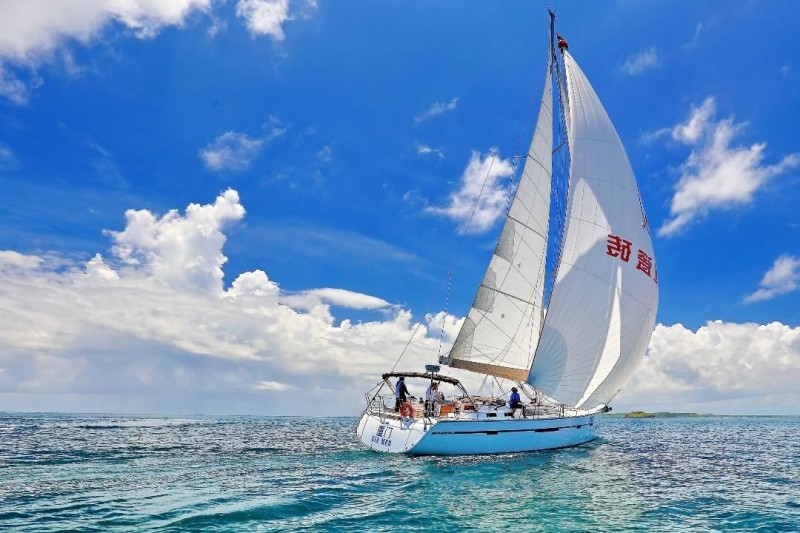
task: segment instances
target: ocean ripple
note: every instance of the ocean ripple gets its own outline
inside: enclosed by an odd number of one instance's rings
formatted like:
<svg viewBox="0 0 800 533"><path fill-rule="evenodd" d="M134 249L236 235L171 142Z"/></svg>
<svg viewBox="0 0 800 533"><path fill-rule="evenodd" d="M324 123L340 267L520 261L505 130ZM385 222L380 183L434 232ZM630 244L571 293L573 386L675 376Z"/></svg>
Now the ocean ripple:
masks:
<svg viewBox="0 0 800 533"><path fill-rule="evenodd" d="M15 531L454 531L800 531L800 418L607 419L601 429L601 439L581 447L548 452L477 457L413 457L384 455L365 450L354 439L355 418L177 417L0 413L0 527Z"/></svg>

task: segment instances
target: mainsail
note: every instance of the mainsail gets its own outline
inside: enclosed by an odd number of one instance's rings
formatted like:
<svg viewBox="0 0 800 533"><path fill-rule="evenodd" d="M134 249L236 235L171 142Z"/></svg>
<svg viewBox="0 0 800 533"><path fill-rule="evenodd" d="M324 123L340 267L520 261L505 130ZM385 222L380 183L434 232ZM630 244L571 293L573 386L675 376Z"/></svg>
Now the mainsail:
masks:
<svg viewBox="0 0 800 533"><path fill-rule="evenodd" d="M551 190L553 126L551 67L549 63L536 127L515 195L490 262L461 330L447 358L441 360L452 367L523 381L527 378L534 352L538 343L543 315L542 306Z"/></svg>
<svg viewBox="0 0 800 533"><path fill-rule="evenodd" d="M557 274L546 314L543 309L545 271L551 195L553 128L552 83L547 75L536 128L523 172L491 261L453 348L442 362L459 368L524 382L565 405L588 408L610 402L640 363L653 329L658 298L656 267L650 235L635 178L620 140L604 108L581 70L564 46L562 53L567 82L560 108L565 110L570 162L566 215Z"/></svg>

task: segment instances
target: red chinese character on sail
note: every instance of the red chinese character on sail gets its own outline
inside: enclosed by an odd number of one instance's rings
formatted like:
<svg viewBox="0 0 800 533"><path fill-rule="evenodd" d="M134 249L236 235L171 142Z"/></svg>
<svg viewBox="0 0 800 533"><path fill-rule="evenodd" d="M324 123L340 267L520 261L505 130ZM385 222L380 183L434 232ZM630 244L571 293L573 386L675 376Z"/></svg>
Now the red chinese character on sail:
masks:
<svg viewBox="0 0 800 533"><path fill-rule="evenodd" d="M631 242L618 236L609 234L607 241L607 254L613 257L620 257L622 261L627 262L629 261L631 254Z"/></svg>
<svg viewBox="0 0 800 533"><path fill-rule="evenodd" d="M647 253L640 249L638 252L638 262L636 266L637 269L643 271L647 276L651 276L651 271L653 266L652 262L652 258Z"/></svg>

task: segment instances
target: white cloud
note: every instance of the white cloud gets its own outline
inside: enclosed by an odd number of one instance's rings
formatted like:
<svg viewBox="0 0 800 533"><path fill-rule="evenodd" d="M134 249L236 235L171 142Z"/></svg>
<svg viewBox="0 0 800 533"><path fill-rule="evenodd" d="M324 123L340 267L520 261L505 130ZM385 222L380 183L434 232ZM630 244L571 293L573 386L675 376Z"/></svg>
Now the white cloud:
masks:
<svg viewBox="0 0 800 533"><path fill-rule="evenodd" d="M732 145L733 139L745 127L745 123L734 123L732 118L714 121L715 105L714 97L708 97L701 106L693 109L687 121L672 128L672 136L674 140L693 146L693 150L681 169L682 173L676 187L676 191L671 203L671 220L666 221L659 230L659 236L669 236L683 230L688 224L706 215L710 210L727 208L749 203L768 179L800 165L800 154L790 154L775 164L769 165L763 162L766 143L756 143L749 147Z"/></svg>
<svg viewBox="0 0 800 533"><path fill-rule="evenodd" d="M29 97L29 89L27 85L16 77L6 69L0 61L0 97L3 97L18 105L24 105L28 103Z"/></svg>
<svg viewBox="0 0 800 533"><path fill-rule="evenodd" d="M699 40L701 32L703 28L703 24L699 22L696 26L695 31L691 40L683 45L681 46L685 50L690 50L694 48L697 44Z"/></svg>
<svg viewBox="0 0 800 533"><path fill-rule="evenodd" d="M624 63L620 66L620 70L625 74L632 75L637 75L650 68L655 68L659 66L659 59L656 47L652 47L637 54L629 56Z"/></svg>
<svg viewBox="0 0 800 533"><path fill-rule="evenodd" d="M773 265L766 273L762 279L757 290L743 299L746 303L767 300L797 290L800 285L800 258L785 254L776 259Z"/></svg>
<svg viewBox="0 0 800 533"><path fill-rule="evenodd" d="M35 74L28 84L9 71L9 65L14 64L32 70L40 63L53 57L57 49L78 42L86 44L97 38L106 27L116 23L132 31L138 38L151 38L163 27L183 24L187 17L194 12L210 12L212 0L7 0L0 3L0 95L19 105L25 105L30 97L30 91L42 82ZM63 55L68 71L75 66L70 64L71 54Z"/></svg>
<svg viewBox="0 0 800 533"><path fill-rule="evenodd" d="M228 224L240 220L245 214L236 191L229 189L219 196L213 205L190 204L182 217L175 209L160 217L147 210L127 210L126 215L127 226L122 232L107 232L116 241L112 251L127 266L134 267L174 289L190 289L217 294L222 293L223 265L228 259L220 252L226 239L221 230Z"/></svg>
<svg viewBox="0 0 800 533"><path fill-rule="evenodd" d="M120 276L116 271L107 264L105 262L101 254L97 253L93 258L86 263L85 268L85 273L87 277L99 280L111 281L118 280Z"/></svg>
<svg viewBox="0 0 800 533"><path fill-rule="evenodd" d="M458 97L456 97L447 102L435 102L424 112L414 118L415 123L419 123L444 113L455 110L457 106Z"/></svg>
<svg viewBox="0 0 800 533"><path fill-rule="evenodd" d="M363 395L405 350L401 368L420 369L448 347L463 320L442 312L430 314L420 323L412 321L410 312L368 295L332 288L304 291L320 304L306 312L284 305L282 288L261 270L241 273L225 291L219 287L224 227L244 216L236 191L225 191L210 205L190 205L182 216L175 210L162 217L143 211L129 211L127 228L109 234L117 241L109 259L97 254L83 265L5 251L0 253L0 302L10 310L0 322L0 398L5 409L152 412L180 412L356 415L363 407ZM776 323L765 325L712 322L692 333L681 325L656 327L645 362L614 404L618 410L632 409L713 412L798 412L797 384L800 379L800 329ZM330 305L386 309L383 319L355 324L345 319L337 326ZM465 380L469 387L477 387L480 376L446 368L445 372ZM302 390L308 402L296 403L292 390ZM203 265L198 284L197 265Z"/></svg>
<svg viewBox="0 0 800 533"><path fill-rule="evenodd" d="M653 334L647 354L631 381L615 401L617 410L680 411L707 412L725 414L762 414L766 413L797 414L800 400L797 385L800 380L800 327L793 327L775 322L767 325L726 323L715 320L694 332L679 324L671 326L658 325Z"/></svg>
<svg viewBox="0 0 800 533"><path fill-rule="evenodd" d="M316 0L307 0L303 2L290 2L290 0L238 0L236 7L237 16L243 18L249 31L253 36L268 35L278 41L284 40L285 36L283 29L284 23L293 20L297 15L301 18L307 16L307 11L317 7ZM290 4L299 5L300 12L296 14L290 13Z"/></svg>
<svg viewBox="0 0 800 533"><path fill-rule="evenodd" d="M662 128L657 130L648 132L643 132L640 136L638 140L639 143L645 145L649 145L666 136L670 136L672 132L672 128Z"/></svg>
<svg viewBox="0 0 800 533"><path fill-rule="evenodd" d="M284 391L296 389L296 387L288 384L272 381L264 380L257 384L255 388L259 390L274 391Z"/></svg>
<svg viewBox="0 0 800 533"><path fill-rule="evenodd" d="M322 162L327 163L331 162L333 153L332 149L329 145L325 145L317 154L317 158Z"/></svg>
<svg viewBox="0 0 800 533"><path fill-rule="evenodd" d="M451 194L449 205L442 207L427 207L426 212L445 216L457 222L462 233L479 233L490 229L504 213L510 198L511 191L504 179L512 177L513 169L511 161L500 157L495 147L483 158L479 152L473 152L469 162L461 177L459 189Z"/></svg>
<svg viewBox="0 0 800 533"><path fill-rule="evenodd" d="M289 127L283 124L278 117L271 115L263 126L265 132L261 139L268 143L276 139L284 136L289 131Z"/></svg>
<svg viewBox="0 0 800 533"><path fill-rule="evenodd" d="M276 139L284 136L288 132L288 127L282 124L276 116L270 116L267 122L263 125L264 133L257 137L251 137L244 133L229 131L222 134L199 151L199 155L208 169L214 171L225 171L240 172L248 169L255 158L259 155L263 148Z"/></svg>
<svg viewBox="0 0 800 533"><path fill-rule="evenodd" d="M708 131L714 127L714 123L711 120L716 110L715 105L715 101L713 97L708 97L700 106L692 109L689 119L685 122L674 126L671 131L673 139L686 144L697 144Z"/></svg>
<svg viewBox="0 0 800 533"><path fill-rule="evenodd" d="M333 288L322 288L309 290L298 293L282 296L281 302L295 309L311 310L320 306L334 305L354 309L363 309L370 310L387 308L391 305L383 299L368 295L343 289Z"/></svg>
<svg viewBox="0 0 800 533"><path fill-rule="evenodd" d="M417 144L416 146L417 154L421 156L434 156L442 159L444 158L444 154L442 150L437 148L433 148L427 145Z"/></svg>
<svg viewBox="0 0 800 533"><path fill-rule="evenodd" d="M0 3L0 57L26 63L36 62L50 54L65 41L73 39L85 43L96 37L105 25L115 21L136 32L138 37L151 37L165 26L182 24L188 15L194 11L209 11L212 0L60 0L56 2L49 0L8 0Z"/></svg>
<svg viewBox="0 0 800 533"><path fill-rule="evenodd" d="M17 163L16 159L12 150L10 146L1 141L0 142L0 170L6 170L15 168Z"/></svg>
<svg viewBox="0 0 800 533"><path fill-rule="evenodd" d="M450 343L454 342L459 332L464 321L464 318L459 318L442 311L437 313L426 315L425 319L429 326L430 334L434 336L439 335L446 341Z"/></svg>
<svg viewBox="0 0 800 533"><path fill-rule="evenodd" d="M245 134L232 131L228 131L217 138L200 151L200 156L207 168L214 171L242 171L248 169L253 160L261 151L265 140L258 138L252 138Z"/></svg>
<svg viewBox="0 0 800 533"><path fill-rule="evenodd" d="M301 293L316 304L306 313L282 302L298 293L286 294L261 270L241 273L225 291L221 286L225 226L241 219L244 212L236 192L229 189L209 205L190 205L182 215L176 209L161 217L144 210L129 210L125 229L108 233L115 241L110 258L97 254L83 265L43 260L11 251L0 252L3 275L0 302L15 310L0 322L0 396L6 409L110 410L176 412L234 412L358 414L363 405L363 393L379 380L380 373L388 370L414 334L403 363L411 369L435 361L440 339L428 335L428 325L412 322L410 313L377 297L337 288L314 289ZM334 306L383 310L383 319L356 324L344 319L338 326L330 309ZM309 404L299 405L284 394L291 386L308 392ZM440 319L451 325L456 319L446 316ZM329 392L334 381L336 394Z"/></svg>
<svg viewBox="0 0 800 533"><path fill-rule="evenodd" d="M43 263L43 259L37 256L26 255L10 250L0 250L0 272L10 270L35 270Z"/></svg>
<svg viewBox="0 0 800 533"><path fill-rule="evenodd" d="M214 0L5 0L0 3L0 95L21 106L28 102L32 88L42 81L37 77L27 83L8 68L12 64L32 71L39 63L57 57L56 50L79 43L86 45L101 37L103 32L117 25L140 38L153 38L164 26L182 26L193 13L204 13L212 23L208 31L209 35L214 36L226 23L213 15ZM248 30L254 35L270 35L277 40L284 40L283 24L290 19L307 17L309 11L316 8L316 0L238 0L236 7L237 16L244 19ZM77 72L71 54L67 53L61 55L68 71ZM299 5L297 14L290 14L290 5Z"/></svg>

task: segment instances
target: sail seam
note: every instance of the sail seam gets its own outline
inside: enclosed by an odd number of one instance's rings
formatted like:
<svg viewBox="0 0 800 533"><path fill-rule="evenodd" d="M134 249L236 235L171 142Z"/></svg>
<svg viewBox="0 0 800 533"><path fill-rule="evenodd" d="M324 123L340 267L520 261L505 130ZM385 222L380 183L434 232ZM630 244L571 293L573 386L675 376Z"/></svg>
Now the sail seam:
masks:
<svg viewBox="0 0 800 533"><path fill-rule="evenodd" d="M482 283L481 282L480 286L497 293L505 296L513 300L524 303L528 305L533 306L534 309L541 308L541 306L536 304L534 301L530 301L495 288L490 287ZM523 309L518 308L520 311L524 313Z"/></svg>
<svg viewBox="0 0 800 533"><path fill-rule="evenodd" d="M510 215L508 215L507 219L510 219L524 227L540 237L545 238L547 237L544 235L539 231L521 220Z"/></svg>

